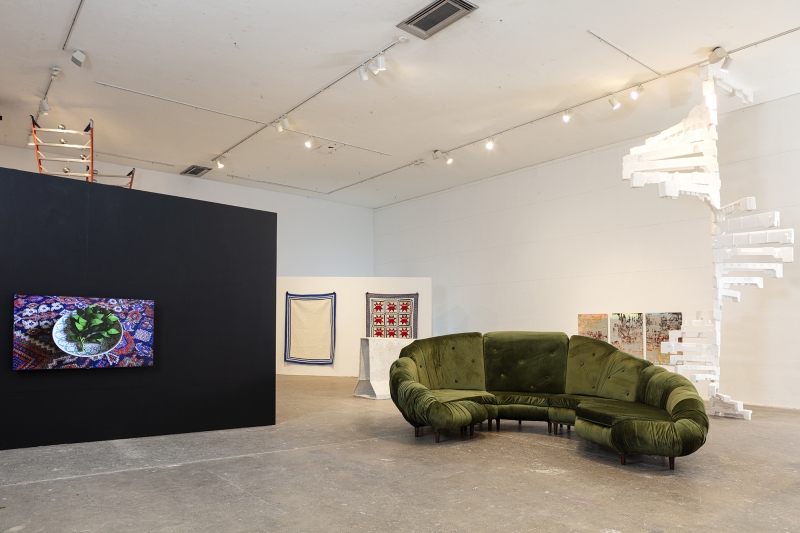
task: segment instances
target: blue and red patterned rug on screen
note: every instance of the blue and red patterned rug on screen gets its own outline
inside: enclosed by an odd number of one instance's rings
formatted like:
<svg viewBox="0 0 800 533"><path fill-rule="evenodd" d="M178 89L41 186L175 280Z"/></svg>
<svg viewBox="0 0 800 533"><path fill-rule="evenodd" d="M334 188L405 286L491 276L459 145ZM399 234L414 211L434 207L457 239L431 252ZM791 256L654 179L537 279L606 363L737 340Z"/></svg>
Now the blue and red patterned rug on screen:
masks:
<svg viewBox="0 0 800 533"><path fill-rule="evenodd" d="M367 293L367 337L413 339L417 338L417 323L418 293L404 294L387 294Z"/></svg>
<svg viewBox="0 0 800 533"><path fill-rule="evenodd" d="M130 367L153 366L154 314L154 302L149 300L94 298L55 296L14 295L13 350L13 370ZM87 308L91 304L111 310L122 326L122 337L112 350L101 355L85 356L72 355L59 348L53 340L53 327L62 316L71 315L77 309Z"/></svg>

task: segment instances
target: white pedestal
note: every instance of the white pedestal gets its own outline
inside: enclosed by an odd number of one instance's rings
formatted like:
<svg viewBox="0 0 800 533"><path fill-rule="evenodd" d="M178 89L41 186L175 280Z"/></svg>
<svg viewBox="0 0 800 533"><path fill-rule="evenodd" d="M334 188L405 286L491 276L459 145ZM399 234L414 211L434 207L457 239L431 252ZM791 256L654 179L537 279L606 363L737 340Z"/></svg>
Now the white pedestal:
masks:
<svg viewBox="0 0 800 533"><path fill-rule="evenodd" d="M389 379L390 369L393 362L398 359L401 349L414 341L411 339L361 338L359 380L354 390L353 395L373 399L390 399Z"/></svg>

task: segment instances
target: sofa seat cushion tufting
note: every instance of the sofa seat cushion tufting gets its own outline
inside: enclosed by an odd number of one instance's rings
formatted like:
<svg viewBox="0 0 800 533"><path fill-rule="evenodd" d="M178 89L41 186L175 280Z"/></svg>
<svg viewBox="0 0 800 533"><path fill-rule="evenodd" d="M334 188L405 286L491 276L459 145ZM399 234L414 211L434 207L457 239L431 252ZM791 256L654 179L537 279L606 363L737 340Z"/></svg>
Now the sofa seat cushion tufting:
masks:
<svg viewBox="0 0 800 533"><path fill-rule="evenodd" d="M552 394L544 393L509 392L493 391L490 393L497 398L498 405L524 405L542 407L546 408L549 407L549 400Z"/></svg>
<svg viewBox="0 0 800 533"><path fill-rule="evenodd" d="M442 403L447 403L455 401L472 401L481 404L497 404L497 399L493 395L486 391L476 390L439 389L430 391L435 399Z"/></svg>
<svg viewBox="0 0 800 533"><path fill-rule="evenodd" d="M576 417L606 427L610 427L619 422L627 420L642 420L671 422L672 418L666 410L644 404L613 400L607 401L589 401L580 403L576 409Z"/></svg>
<svg viewBox="0 0 800 533"><path fill-rule="evenodd" d="M581 395L575 394L560 394L556 395L552 395L549 399L549 406L561 408L576 409L579 404L588 401L594 401L596 400L605 401L604 399L600 399L594 396Z"/></svg>

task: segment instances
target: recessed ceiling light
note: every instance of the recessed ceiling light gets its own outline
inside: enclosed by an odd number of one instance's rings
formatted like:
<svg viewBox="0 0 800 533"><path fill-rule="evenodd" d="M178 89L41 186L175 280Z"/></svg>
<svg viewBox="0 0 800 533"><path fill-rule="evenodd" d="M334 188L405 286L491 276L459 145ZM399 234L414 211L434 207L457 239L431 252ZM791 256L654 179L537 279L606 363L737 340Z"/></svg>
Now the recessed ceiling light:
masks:
<svg viewBox="0 0 800 533"><path fill-rule="evenodd" d="M614 110L618 109L621 105L621 103L616 99L614 95L612 95L609 100L610 105L611 105L613 110Z"/></svg>
<svg viewBox="0 0 800 533"><path fill-rule="evenodd" d="M566 123L568 123L571 119L573 117L574 113L572 109L565 110L562 116L562 120Z"/></svg>
<svg viewBox="0 0 800 533"><path fill-rule="evenodd" d="M494 142L492 138L489 138L486 143L485 145L488 150L492 150L494 147Z"/></svg>

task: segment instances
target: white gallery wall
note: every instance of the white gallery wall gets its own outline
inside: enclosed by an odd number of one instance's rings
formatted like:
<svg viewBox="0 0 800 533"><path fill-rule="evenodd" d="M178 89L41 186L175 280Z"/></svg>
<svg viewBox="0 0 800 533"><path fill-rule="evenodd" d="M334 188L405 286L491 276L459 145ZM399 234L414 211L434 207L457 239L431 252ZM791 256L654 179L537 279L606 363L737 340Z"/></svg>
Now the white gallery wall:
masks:
<svg viewBox="0 0 800 533"><path fill-rule="evenodd" d="M432 280L428 277L400 278L376 277L278 277L276 296L276 370L278 374L355 377L359 375L360 339L366 336L366 293L398 294L419 293L418 322L417 338L427 338L432 336ZM284 361L286 302L286 292L294 294L321 294L335 292L337 296L336 321L336 344L333 364L311 365Z"/></svg>
<svg viewBox="0 0 800 533"><path fill-rule="evenodd" d="M236 185L137 168L134 189L266 211L276 212L278 216L277 247L277 275L314 276L369 276L373 275L372 224L373 213L370 209ZM37 172L35 151L0 145L0 166L33 172ZM132 168L98 161L97 166L101 173L116 174L127 174Z"/></svg>
<svg viewBox="0 0 800 533"><path fill-rule="evenodd" d="M641 137L377 210L374 217L375 276L431 276L433 280L433 307L434 335L468 331L527 330L577 332L578 313L682 311L685 319L694 317L694 311L711 309L710 210L696 198L659 199L657 186L633 189L622 178L622 156L645 139ZM800 357L792 335L800 322L800 262L787 264L784 279L767 279L763 290L744 286L741 303L725 303L722 345L722 392L747 403L798 408L800 400L796 385L800 380ZM748 196L756 196L760 210L781 210L783 226L800 229L800 94L720 116L718 131L723 204ZM442 172L458 171L456 159L452 169L443 167ZM674 124L658 124L658 131ZM401 230L395 221L405 221Z"/></svg>

